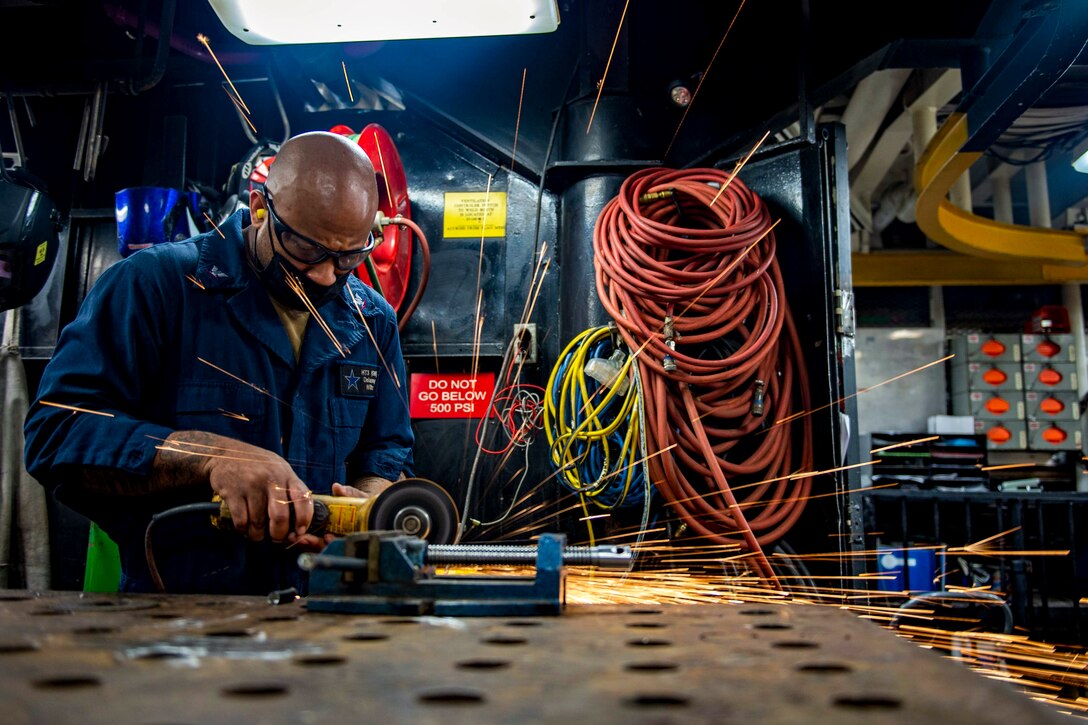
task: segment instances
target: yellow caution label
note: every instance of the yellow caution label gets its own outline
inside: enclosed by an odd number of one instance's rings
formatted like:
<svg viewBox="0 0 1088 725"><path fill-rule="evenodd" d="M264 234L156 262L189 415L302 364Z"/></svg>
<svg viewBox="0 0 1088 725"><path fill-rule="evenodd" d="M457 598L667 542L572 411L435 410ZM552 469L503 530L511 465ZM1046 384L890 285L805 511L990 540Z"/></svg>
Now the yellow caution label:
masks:
<svg viewBox="0 0 1088 725"><path fill-rule="evenodd" d="M48 241L43 242L37 247L34 262L34 266L39 265L45 261L47 256Z"/></svg>
<svg viewBox="0 0 1088 725"><path fill-rule="evenodd" d="M450 238L506 237L507 196L506 192L445 192L444 199L443 237Z"/></svg>

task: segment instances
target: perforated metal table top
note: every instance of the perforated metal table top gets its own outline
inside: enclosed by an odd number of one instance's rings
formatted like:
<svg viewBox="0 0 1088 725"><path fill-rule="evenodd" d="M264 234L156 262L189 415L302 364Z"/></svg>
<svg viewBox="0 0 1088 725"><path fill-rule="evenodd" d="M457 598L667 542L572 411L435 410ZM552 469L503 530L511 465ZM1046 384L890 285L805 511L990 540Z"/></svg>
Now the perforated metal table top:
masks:
<svg viewBox="0 0 1088 725"><path fill-rule="evenodd" d="M568 606L561 616L524 618L408 618L310 613L301 602L271 607L263 598L178 595L132 596L0 590L0 708L6 723L231 723L257 721L297 723L375 722L388 723L763 723L1028 723L1067 722L1069 718L1013 689L901 639L881 627L831 607L766 605Z"/></svg>

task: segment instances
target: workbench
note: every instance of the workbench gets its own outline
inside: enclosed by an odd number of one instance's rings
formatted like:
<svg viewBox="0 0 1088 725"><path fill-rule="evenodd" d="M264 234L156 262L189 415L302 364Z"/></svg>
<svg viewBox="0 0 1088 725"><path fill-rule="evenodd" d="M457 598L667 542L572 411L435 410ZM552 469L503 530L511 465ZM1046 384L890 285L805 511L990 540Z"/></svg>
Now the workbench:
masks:
<svg viewBox="0 0 1088 725"><path fill-rule="evenodd" d="M1067 717L1015 690L899 638L878 625L831 607L763 604L631 606L568 605L559 617L390 617L307 612L304 600L273 606L265 598L194 595L116 595L0 590L0 715L5 723L188 723L194 725L247 722L324 723L621 723L1029 723L1068 722Z"/></svg>

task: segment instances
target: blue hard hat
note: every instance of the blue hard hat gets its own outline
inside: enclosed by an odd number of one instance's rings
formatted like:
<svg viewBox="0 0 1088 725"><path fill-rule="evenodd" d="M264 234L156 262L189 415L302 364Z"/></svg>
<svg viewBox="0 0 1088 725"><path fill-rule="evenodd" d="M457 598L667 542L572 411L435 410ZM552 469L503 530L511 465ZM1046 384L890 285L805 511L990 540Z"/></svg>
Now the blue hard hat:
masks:
<svg viewBox="0 0 1088 725"><path fill-rule="evenodd" d="M123 258L135 252L156 244L183 240L192 236L186 211L196 212L199 204L199 195L195 192L184 192L177 189L158 187L131 187L115 193L115 211L118 231L119 251Z"/></svg>

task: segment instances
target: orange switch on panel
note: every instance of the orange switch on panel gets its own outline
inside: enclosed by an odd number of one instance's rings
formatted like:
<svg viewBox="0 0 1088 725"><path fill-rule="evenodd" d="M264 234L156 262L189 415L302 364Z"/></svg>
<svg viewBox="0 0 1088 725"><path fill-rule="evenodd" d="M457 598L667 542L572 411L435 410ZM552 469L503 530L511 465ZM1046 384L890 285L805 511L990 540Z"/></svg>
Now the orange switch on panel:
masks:
<svg viewBox="0 0 1088 725"><path fill-rule="evenodd" d="M1048 338L1044 338L1036 347L1035 349L1042 357L1051 358L1055 356L1061 352L1061 346Z"/></svg>
<svg viewBox="0 0 1088 725"><path fill-rule="evenodd" d="M1041 371L1038 376L1038 381L1043 384L1049 386L1054 386L1060 384L1064 378L1058 370L1048 366Z"/></svg>
<svg viewBox="0 0 1088 725"><path fill-rule="evenodd" d="M1008 379L1008 375L999 368L993 367L983 373L982 377L984 382L990 385L997 386L1004 384Z"/></svg>
<svg viewBox="0 0 1088 725"><path fill-rule="evenodd" d="M984 406L987 411L988 412L994 415L1002 415L1009 411L1011 406L1007 400L996 395L995 395L986 402Z"/></svg>
<svg viewBox="0 0 1088 725"><path fill-rule="evenodd" d="M1065 408L1065 404L1060 400L1052 396L1051 395L1039 402L1039 410L1049 415L1059 415Z"/></svg>
<svg viewBox="0 0 1088 725"><path fill-rule="evenodd" d="M980 350L986 356L995 358L1001 356L1006 352L1007 348L1003 343L996 339L992 338L981 345Z"/></svg>
<svg viewBox="0 0 1088 725"><path fill-rule="evenodd" d="M997 444L1003 444L1008 442L1012 437L1011 431L1007 428L1000 424L998 424L987 431L986 435L989 440Z"/></svg>
<svg viewBox="0 0 1088 725"><path fill-rule="evenodd" d="M1059 444L1063 442L1068 438L1068 434L1062 429L1052 424L1050 427L1042 431L1041 435L1044 441L1053 445Z"/></svg>

